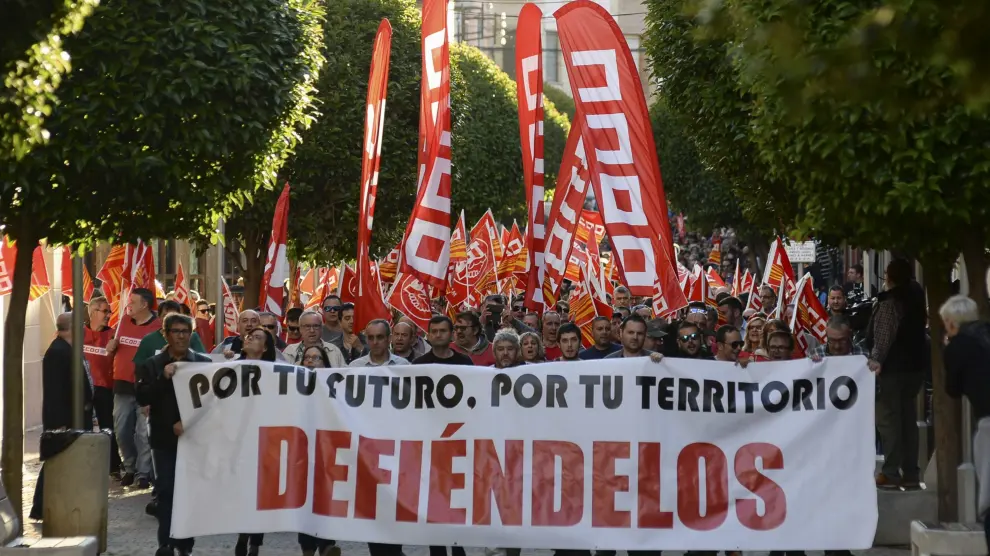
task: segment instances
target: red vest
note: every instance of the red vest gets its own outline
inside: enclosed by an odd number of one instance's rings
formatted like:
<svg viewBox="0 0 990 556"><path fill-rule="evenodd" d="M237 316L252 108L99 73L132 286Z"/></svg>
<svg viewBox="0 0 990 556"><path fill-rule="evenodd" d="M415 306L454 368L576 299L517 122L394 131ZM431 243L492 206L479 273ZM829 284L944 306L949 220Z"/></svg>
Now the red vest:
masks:
<svg viewBox="0 0 990 556"><path fill-rule="evenodd" d="M106 346L113 335L113 329L105 328L100 331L95 331L86 326L84 330L84 355L89 364L94 386L112 389L113 383L113 361L106 350Z"/></svg>
<svg viewBox="0 0 990 556"><path fill-rule="evenodd" d="M141 340L144 336L161 328L161 323L156 315L144 325L135 324L131 317L126 317L121 324L117 335L118 343L113 360L113 380L123 381L134 383L134 370L135 366L133 360Z"/></svg>

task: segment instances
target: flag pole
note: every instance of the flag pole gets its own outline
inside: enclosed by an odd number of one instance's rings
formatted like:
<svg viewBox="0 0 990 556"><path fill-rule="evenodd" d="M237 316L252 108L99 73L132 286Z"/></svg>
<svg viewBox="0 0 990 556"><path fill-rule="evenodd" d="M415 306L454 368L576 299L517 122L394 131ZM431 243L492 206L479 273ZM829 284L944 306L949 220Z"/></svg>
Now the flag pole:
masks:
<svg viewBox="0 0 990 556"><path fill-rule="evenodd" d="M215 345L219 346L223 342L225 329L224 306L223 269L224 261L223 235L225 228L224 220L221 217L218 221L217 231L219 235L217 246L217 276L216 291L217 295L216 310L214 315Z"/></svg>
<svg viewBox="0 0 990 556"><path fill-rule="evenodd" d="M72 312L72 328L73 332L72 353L72 392L73 428L77 430L92 430L92 423L87 427L84 418L84 385L85 377L83 353L84 337L84 322L83 259L81 253L77 253L72 256L72 281L73 289Z"/></svg>

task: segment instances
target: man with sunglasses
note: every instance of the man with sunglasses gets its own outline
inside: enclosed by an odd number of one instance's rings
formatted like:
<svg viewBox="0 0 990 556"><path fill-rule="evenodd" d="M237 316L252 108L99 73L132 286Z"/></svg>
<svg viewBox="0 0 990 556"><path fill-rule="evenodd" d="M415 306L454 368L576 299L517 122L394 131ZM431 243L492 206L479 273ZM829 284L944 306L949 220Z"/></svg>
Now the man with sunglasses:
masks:
<svg viewBox="0 0 990 556"><path fill-rule="evenodd" d="M672 356L678 358L710 360L712 358L705 346L704 336L698 325L685 319L679 323L676 329L676 353Z"/></svg>
<svg viewBox="0 0 990 556"><path fill-rule="evenodd" d="M715 339L710 328L709 309L705 303L696 301L690 303L684 320L697 326L698 331L703 337L703 343L709 354L716 350Z"/></svg>
<svg viewBox="0 0 990 556"><path fill-rule="evenodd" d="M729 323L720 327L716 332L716 340L717 350L715 360L736 363L738 360L740 351L744 343L739 329Z"/></svg>
<svg viewBox="0 0 990 556"><path fill-rule="evenodd" d="M201 340L207 353L211 352L215 346L215 335L211 323L210 304L204 299L200 299L196 302L195 316L194 314L195 330Z"/></svg>
<svg viewBox="0 0 990 556"><path fill-rule="evenodd" d="M285 319L286 321L286 337L285 342L287 346L299 343L301 340L301 333L299 323L299 319L303 313L303 309L298 307L294 307L287 310Z"/></svg>
<svg viewBox="0 0 990 556"><path fill-rule="evenodd" d="M265 311L260 313L261 327L268 331L273 337L275 341L275 346L278 351L283 351L287 346L286 342L281 339L281 327L277 316L273 313Z"/></svg>
<svg viewBox="0 0 990 556"><path fill-rule="evenodd" d="M90 366L93 383L93 409L100 429L113 430L113 361L106 348L113 334L113 330L107 326L110 313L110 304L105 297L95 297L90 300L88 307L89 321L84 327L84 356ZM121 466L121 461L115 435L111 435L111 455L110 474L119 477Z"/></svg>

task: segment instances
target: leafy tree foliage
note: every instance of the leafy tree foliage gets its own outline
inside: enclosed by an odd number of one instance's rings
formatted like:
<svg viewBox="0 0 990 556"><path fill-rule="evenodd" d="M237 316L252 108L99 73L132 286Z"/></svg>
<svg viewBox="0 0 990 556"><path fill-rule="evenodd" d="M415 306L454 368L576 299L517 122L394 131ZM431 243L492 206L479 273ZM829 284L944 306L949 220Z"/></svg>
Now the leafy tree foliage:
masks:
<svg viewBox="0 0 990 556"><path fill-rule="evenodd" d="M290 250L297 259L330 265L354 258L355 251L366 92L371 60L371 46L381 18L388 18L393 28L391 59L372 253L381 256L401 240L415 199L421 74L420 13L412 0L339 0L327 16L324 31L328 61L317 84L320 115L309 129L301 133L302 141L279 175L291 185L289 232ZM515 82L479 51L464 44L451 45L453 153L453 211L465 210L468 218L477 218L490 207L503 222L524 218L525 212ZM226 236L238 242L227 245L244 252L245 302L250 307L261 277L275 203L280 189L259 193L254 204L236 213L227 221ZM553 186L570 122L547 101L545 133L547 184Z"/></svg>
<svg viewBox="0 0 990 556"><path fill-rule="evenodd" d="M705 168L700 159L697 149L663 101L658 101L651 108L650 114L654 137L657 148L664 188L669 203L674 210L683 213L697 230L707 234L716 228L725 226L736 227L746 224L731 188L714 172Z"/></svg>
<svg viewBox="0 0 990 556"><path fill-rule="evenodd" d="M249 200L258 186L269 185L296 140L295 129L311 119L313 85L322 61L322 7L316 0L247 0L236 5L198 0L135 0L105 3L93 11L81 32L63 39L63 50L72 53L73 69L54 93L51 113L44 122L51 139L19 157L0 158L0 222L11 237L29 248L19 249L8 318L5 324L4 403L3 478L17 508L20 502L23 410L21 367L24 321L31 271L31 247L41 239L86 249L100 240L187 236L211 231L220 212Z"/></svg>
<svg viewBox="0 0 990 556"><path fill-rule="evenodd" d="M950 91L943 91L956 102L982 108L990 102L990 38L986 31L990 24L990 4L982 0L885 0L868 5L852 2L838 8L846 15L854 14L855 20L841 26L841 33L828 46L806 42L807 17L834 10L837 6L819 6L815 4L771 2L766 5L774 13L772 18L757 22L728 3L716 10L702 9L699 14L713 29L721 30L744 21L762 46L773 50L775 66L785 67L795 77L801 75L822 77L827 74L831 93L863 101L883 100L885 104L910 111L926 111L929 100L895 93L912 87L912 81L906 75L895 72L864 71L864 66L872 66L876 56L895 49L951 79L958 85ZM799 104L802 96L795 94L788 99ZM799 93L802 88L793 88L790 93Z"/></svg>
<svg viewBox="0 0 990 556"><path fill-rule="evenodd" d="M0 13L4 14L0 22L0 75L3 79L0 96L0 165L7 158L21 159L34 145L45 142L48 133L43 127L44 118L51 113L54 94L64 75L70 68L70 53L62 49L62 37L77 32L98 2L94 0L5 0L0 3Z"/></svg>
<svg viewBox="0 0 990 556"><path fill-rule="evenodd" d="M719 38L698 39L699 30L695 19L684 11L684 0L648 0L647 31L643 42L651 61L653 75L660 84L660 94L672 114L681 120L688 135L693 141L704 166L718 173L731 187L747 221L763 231L787 228L796 211L796 199L786 181L777 180L759 157L758 148L750 134L749 119L757 98L740 88L737 71L730 57L730 43Z"/></svg>
<svg viewBox="0 0 990 556"><path fill-rule="evenodd" d="M930 310L939 480L940 518L951 520L956 511L955 468L959 461L959 405L945 394L941 352L942 329L936 310L947 296L950 265L962 250L969 259L982 259L988 231L987 214L990 192L986 185L990 166L982 152L990 136L990 118L979 102L964 104L962 100L971 99L974 83L963 70L947 62L963 43L936 40L937 25L966 2L947 2L940 8L930 1L878 4L865 0L827 0L813 4L771 0L729 0L713 11L683 11L682 1L654 1L653 31L670 44L658 6L665 6L665 13L694 16L710 25L693 31L695 44L730 44L732 77L726 81L745 102L745 114L739 120L748 151L776 183L787 183L797 198L796 218L786 220L797 233L842 238L851 244L912 254L923 262ZM898 27L909 21L934 44L924 45L897 40ZM699 67L698 79L723 83L721 71ZM678 55L657 51L659 66L667 68ZM767 187L764 182L753 182L756 189ZM705 133L703 124L691 131Z"/></svg>
<svg viewBox="0 0 990 556"><path fill-rule="evenodd" d="M575 103L568 93L558 88L548 84L544 84L544 96L554 104L558 112L566 115L570 121L574 120L576 109Z"/></svg>
<svg viewBox="0 0 990 556"><path fill-rule="evenodd" d="M526 222L526 210L517 107L516 84L478 49L464 44L453 44L451 50L452 71L453 171L453 210L464 210L469 226L490 207L497 221L510 224L513 219ZM557 111L555 105L545 99L544 152L545 182L548 188L555 185L570 121Z"/></svg>

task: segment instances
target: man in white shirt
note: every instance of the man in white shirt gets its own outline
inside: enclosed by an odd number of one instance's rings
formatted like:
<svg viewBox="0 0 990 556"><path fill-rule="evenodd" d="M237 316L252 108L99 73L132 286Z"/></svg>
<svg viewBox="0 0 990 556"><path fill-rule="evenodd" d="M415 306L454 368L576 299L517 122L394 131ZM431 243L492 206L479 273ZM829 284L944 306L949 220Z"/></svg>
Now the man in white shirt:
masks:
<svg viewBox="0 0 990 556"><path fill-rule="evenodd" d="M399 365L408 365L409 361L402 357L395 355L390 351L391 333L391 328L388 322L382 319L377 319L370 322L365 329L365 337L367 341L369 351L367 355L359 357L350 363L350 367L386 366Z"/></svg>

